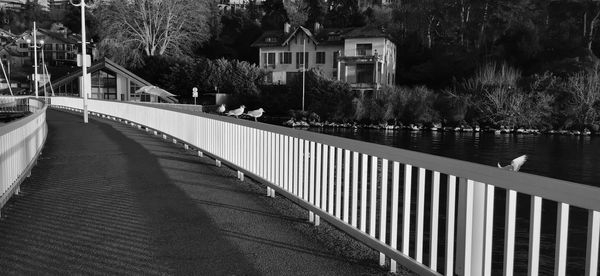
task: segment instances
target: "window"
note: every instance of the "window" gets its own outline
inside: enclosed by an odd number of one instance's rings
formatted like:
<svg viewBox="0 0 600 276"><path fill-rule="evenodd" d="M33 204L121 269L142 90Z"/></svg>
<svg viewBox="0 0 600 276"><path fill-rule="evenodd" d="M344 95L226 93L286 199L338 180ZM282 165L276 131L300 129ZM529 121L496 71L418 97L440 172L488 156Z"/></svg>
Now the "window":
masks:
<svg viewBox="0 0 600 276"><path fill-rule="evenodd" d="M26 43L20 43L20 48L28 48L28 44Z"/></svg>
<svg viewBox="0 0 600 276"><path fill-rule="evenodd" d="M371 56L372 44L357 44L356 47L356 55L359 56Z"/></svg>
<svg viewBox="0 0 600 276"><path fill-rule="evenodd" d="M65 49L65 44L57 44L56 50L60 51L64 51Z"/></svg>
<svg viewBox="0 0 600 276"><path fill-rule="evenodd" d="M283 52L281 53L280 54L280 64L291 64L292 62L292 53L290 52Z"/></svg>
<svg viewBox="0 0 600 276"><path fill-rule="evenodd" d="M373 72L374 70L373 65L369 64L357 64L356 69L356 82L359 83L374 83L373 78Z"/></svg>
<svg viewBox="0 0 600 276"><path fill-rule="evenodd" d="M267 56L267 64L270 65L275 65L275 53L268 53Z"/></svg>
<svg viewBox="0 0 600 276"><path fill-rule="evenodd" d="M44 44L44 50L47 50L52 51L53 49L53 45L50 43L46 44Z"/></svg>
<svg viewBox="0 0 600 276"><path fill-rule="evenodd" d="M335 51L333 54L333 68L337 68L338 66L338 58L340 53L339 51Z"/></svg>
<svg viewBox="0 0 600 276"><path fill-rule="evenodd" d="M308 61L309 57L309 53L307 52L305 53L304 58L303 60L302 57L302 52L297 52L296 55L296 68L303 68L304 61ZM307 65L308 67L308 64Z"/></svg>
<svg viewBox="0 0 600 276"><path fill-rule="evenodd" d="M112 73L106 72L101 70L93 73L91 77L91 81L92 91L91 98L98 99L117 100L116 81L116 76Z"/></svg>
<svg viewBox="0 0 600 276"><path fill-rule="evenodd" d="M277 38L275 37L266 37L265 40L265 42L274 43L272 42L277 42Z"/></svg>
<svg viewBox="0 0 600 276"><path fill-rule="evenodd" d="M325 60L326 60L325 56L325 52L317 52L316 55L316 64L325 64Z"/></svg>

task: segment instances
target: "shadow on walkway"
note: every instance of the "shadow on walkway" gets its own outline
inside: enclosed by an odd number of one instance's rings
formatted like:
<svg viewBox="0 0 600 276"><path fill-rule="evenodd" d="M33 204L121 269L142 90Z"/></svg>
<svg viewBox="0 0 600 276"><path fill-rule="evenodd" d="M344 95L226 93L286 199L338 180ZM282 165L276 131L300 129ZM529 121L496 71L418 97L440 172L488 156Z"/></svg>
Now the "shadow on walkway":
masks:
<svg viewBox="0 0 600 276"><path fill-rule="evenodd" d="M247 183L237 181L228 169L214 167L207 158L199 158L177 146L116 122L92 119L89 124L83 124L80 115L48 110L49 135L43 154L29 179L22 185L22 193L7 204L0 222L0 265L4 273L25 274L149 274L258 275L334 275L385 274L382 270L370 263L340 256L327 248L316 238L298 230L298 225L306 224L304 218L279 213L268 206L268 199Z"/></svg>

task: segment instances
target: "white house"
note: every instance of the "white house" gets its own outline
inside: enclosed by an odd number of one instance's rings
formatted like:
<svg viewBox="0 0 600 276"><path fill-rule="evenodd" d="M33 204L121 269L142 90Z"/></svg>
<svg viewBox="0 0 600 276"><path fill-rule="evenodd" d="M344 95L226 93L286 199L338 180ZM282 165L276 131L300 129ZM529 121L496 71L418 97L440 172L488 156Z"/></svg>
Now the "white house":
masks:
<svg viewBox="0 0 600 276"><path fill-rule="evenodd" d="M393 85L395 76L396 48L385 32L379 28L372 27L327 29L322 28L317 22L312 31L303 27L299 27L292 30L287 23L282 30L265 32L251 46L259 48L260 67L268 70L267 82L274 84L285 84L301 76L305 62L307 70L314 69L327 78L349 82L353 89L363 91L380 89L381 85Z"/></svg>

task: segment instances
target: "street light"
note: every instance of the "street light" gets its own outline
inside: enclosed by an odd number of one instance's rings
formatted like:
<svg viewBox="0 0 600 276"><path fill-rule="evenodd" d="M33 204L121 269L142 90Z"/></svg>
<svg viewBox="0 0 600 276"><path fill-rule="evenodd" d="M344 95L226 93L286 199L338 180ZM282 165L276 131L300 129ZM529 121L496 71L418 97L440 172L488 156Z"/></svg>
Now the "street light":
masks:
<svg viewBox="0 0 600 276"><path fill-rule="evenodd" d="M31 40L29 38L25 41L27 41L29 47L34 49L34 77L35 93L35 97L38 98L38 70L37 53L37 49L43 47L44 41L42 40L40 41L38 46L37 37L37 32L36 23L34 20L33 25L33 44Z"/></svg>
<svg viewBox="0 0 600 276"><path fill-rule="evenodd" d="M82 47L81 45L82 51L81 57L82 71L82 85L83 99L84 119L84 123L88 123L87 99L88 87L87 83L88 79L87 80L86 48L86 39L85 16L85 7L92 7L92 5L87 5L84 0L80 0L79 4L74 4L73 0L69 0L70 4L77 7L81 7L81 27Z"/></svg>

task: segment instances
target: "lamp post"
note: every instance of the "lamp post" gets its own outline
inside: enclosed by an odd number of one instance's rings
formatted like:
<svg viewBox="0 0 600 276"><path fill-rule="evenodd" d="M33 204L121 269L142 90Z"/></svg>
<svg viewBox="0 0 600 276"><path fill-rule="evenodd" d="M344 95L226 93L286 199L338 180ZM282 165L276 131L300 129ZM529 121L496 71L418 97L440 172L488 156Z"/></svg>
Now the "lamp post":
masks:
<svg viewBox="0 0 600 276"><path fill-rule="evenodd" d="M305 80L306 62L307 62L306 55L306 41L307 40L303 39L303 55L302 57L303 61L302 76L303 80L302 85L302 111L306 110L305 109Z"/></svg>
<svg viewBox="0 0 600 276"><path fill-rule="evenodd" d="M33 45L31 39L28 38L26 41L27 41L29 47L34 49L34 80L35 92L35 96L37 99L39 95L38 92L38 64L37 53L37 49L43 47L44 41L42 40L40 41L38 46L37 38L37 34L36 23L34 20L33 25Z"/></svg>
<svg viewBox="0 0 600 276"><path fill-rule="evenodd" d="M83 101L84 119L84 123L88 123L87 97L87 92L88 94L87 87L88 87L87 83L88 79L87 80L86 48L86 39L85 16L85 7L91 7L91 5L86 5L85 0L80 0L80 4L73 4L73 0L69 0L70 4L77 7L81 7L81 28L82 46L81 44L82 51L81 55L82 73L82 85Z"/></svg>

